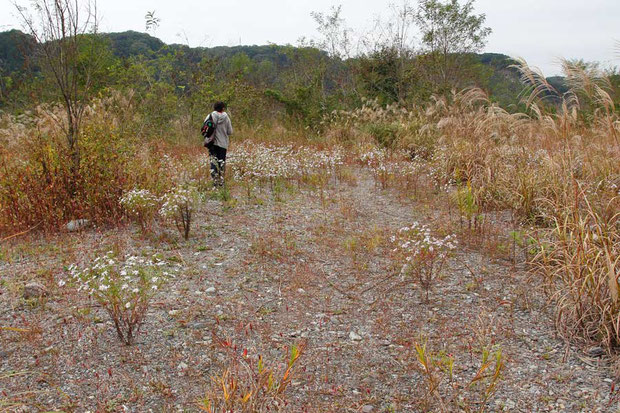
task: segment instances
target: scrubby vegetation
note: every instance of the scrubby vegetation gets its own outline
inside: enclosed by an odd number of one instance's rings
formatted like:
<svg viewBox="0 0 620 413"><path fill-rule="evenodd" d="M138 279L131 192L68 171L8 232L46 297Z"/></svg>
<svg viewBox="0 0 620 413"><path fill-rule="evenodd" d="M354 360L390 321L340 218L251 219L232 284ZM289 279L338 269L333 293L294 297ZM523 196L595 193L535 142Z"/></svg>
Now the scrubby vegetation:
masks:
<svg viewBox="0 0 620 413"><path fill-rule="evenodd" d="M388 36L353 54L339 9L313 15L323 38L299 45L200 49L164 44L150 35L132 32L101 35L87 30L51 39L30 20L31 35L15 31L0 34L0 270L1 278L0 357L25 368L0 368L0 411L32 406L39 409L117 411L126 407L167 410L186 408L210 412L307 411L494 411L514 409L514 397L532 410L560 407L542 394L531 400L521 389L532 373L518 373L525 363L516 350L534 313L553 323L567 350L605 356L614 367L620 342L620 130L618 74L592 63L563 61L564 77L549 79L528 64L496 54L478 55L490 31L471 3L427 1L397 10L398 25L383 27ZM226 100L236 129L226 165L226 186L214 189L198 129L212 100ZM602 411L618 402L614 383L603 397L597 390L573 402L571 408ZM419 49L402 35L414 23L425 32ZM52 371L25 361L26 341ZM564 363L547 349L532 363ZM70 354L85 352L78 360L93 377L77 371ZM102 373L102 350L116 362ZM147 385L135 384L140 370L149 378ZM71 51L61 63L54 57L60 50ZM542 330L533 328L543 341L554 343ZM53 376L69 370L70 382ZM122 370L120 384L112 382L117 368ZM125 346L113 346L109 331ZM88 401L85 387L98 393ZM65 69L65 82L54 75Z"/></svg>

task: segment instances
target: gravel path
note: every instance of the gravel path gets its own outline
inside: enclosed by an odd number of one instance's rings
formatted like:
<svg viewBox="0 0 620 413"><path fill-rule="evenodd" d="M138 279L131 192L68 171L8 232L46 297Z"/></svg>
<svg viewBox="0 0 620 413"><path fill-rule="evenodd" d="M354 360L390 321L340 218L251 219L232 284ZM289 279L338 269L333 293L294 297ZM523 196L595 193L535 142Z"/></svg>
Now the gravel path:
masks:
<svg viewBox="0 0 620 413"><path fill-rule="evenodd" d="M221 342L230 342L237 353L246 350L251 360L261 354L266 363L277 366L293 343L306 345L287 397L286 412L414 412L424 410L425 385L416 361L414 343L428 339L428 347L454 356L454 388L461 388L462 399L476 401L480 395L466 385L479 368L482 347L501 349L506 366L495 396L486 404L487 411L618 411L619 406L607 360L588 357L587 353L556 338L545 300L526 273L506 263L464 248L449 259L426 301L417 284L400 278L390 262L387 239L391 233L415 220L442 228L446 216L388 190L379 190L365 170L357 172L357 183L334 183L322 199L317 192L289 190L282 201L274 201L267 190L257 195L263 200L249 202L240 189L235 207L226 207L218 200L209 200L200 209L190 241L180 242L177 235L161 228L145 240L131 228L61 235L11 244L0 256L0 407L0 411L197 411L196 401L205 394L213 376L221 373L231 361ZM112 248L125 252L155 251L184 265L183 273L155 298L136 346L120 346L105 312L71 289L54 287L68 265ZM20 288L33 279L45 285L50 295L42 302L26 302ZM450 383L443 381L440 393L449 395Z"/></svg>

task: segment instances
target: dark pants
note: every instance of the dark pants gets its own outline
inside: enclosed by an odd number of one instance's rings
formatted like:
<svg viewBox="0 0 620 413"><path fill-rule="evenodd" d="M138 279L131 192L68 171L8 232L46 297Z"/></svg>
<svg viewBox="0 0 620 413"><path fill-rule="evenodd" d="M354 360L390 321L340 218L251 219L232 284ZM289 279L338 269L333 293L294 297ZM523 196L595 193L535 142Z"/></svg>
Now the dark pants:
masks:
<svg viewBox="0 0 620 413"><path fill-rule="evenodd" d="M227 150L224 148L214 145L209 149L210 158L211 162L211 175L213 179L214 185L218 186L222 186L224 182L225 163Z"/></svg>

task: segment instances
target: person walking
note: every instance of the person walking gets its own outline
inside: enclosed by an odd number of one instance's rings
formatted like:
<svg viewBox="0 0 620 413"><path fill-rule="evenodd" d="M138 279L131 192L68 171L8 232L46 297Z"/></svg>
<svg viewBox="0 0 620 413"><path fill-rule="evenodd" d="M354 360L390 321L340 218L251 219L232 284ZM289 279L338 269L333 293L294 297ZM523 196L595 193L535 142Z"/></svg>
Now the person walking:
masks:
<svg viewBox="0 0 620 413"><path fill-rule="evenodd" d="M219 101L214 104L214 111L206 118L205 123L210 115L215 127L212 142L207 147L209 151L211 164L211 174L213 181L214 187L220 186L224 186L224 179L226 156L230 141L230 137L233 133L232 124L230 118L226 112L226 103Z"/></svg>

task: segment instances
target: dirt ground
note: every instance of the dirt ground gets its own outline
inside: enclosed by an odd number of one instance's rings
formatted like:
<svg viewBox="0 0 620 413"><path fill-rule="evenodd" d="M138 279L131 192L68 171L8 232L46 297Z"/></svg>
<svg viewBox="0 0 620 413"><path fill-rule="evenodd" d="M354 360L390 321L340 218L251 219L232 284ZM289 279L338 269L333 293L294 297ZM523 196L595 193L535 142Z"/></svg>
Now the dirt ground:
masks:
<svg viewBox="0 0 620 413"><path fill-rule="evenodd" d="M128 411L133 412L198 411L196 403L230 363L230 352L246 352L252 362L259 356L276 369L294 343L305 348L286 394L286 412L423 412L427 385L416 360L414 344L428 340L428 347L455 357L454 380L467 401L480 397L469 383L479 368L482 348L501 349L505 367L495 395L483 406L489 411L550 412L620 411L609 360L589 357L587 349L569 345L555 336L552 315L535 279L521 268L463 246L447 260L439 279L435 280L427 302L417 282L399 277L390 259L389 235L415 220L442 229L446 216L424 204L377 187L366 170L358 170L354 181L334 183L321 199L317 191L289 189L276 201L266 189L249 202L241 189L233 195L239 200L234 206L212 198L202 203L189 241L184 242L171 230L157 227L152 235L143 238L136 227L87 231L46 237L30 235L1 246L0 266L0 411ZM72 263L82 264L113 247L124 252L158 252L183 266L182 273L155 297L135 346L121 345L105 311L73 289L56 287L59 280L66 279L66 267ZM22 299L22 286L31 280L45 284L49 296L36 302ZM221 343L232 343L228 350Z"/></svg>

